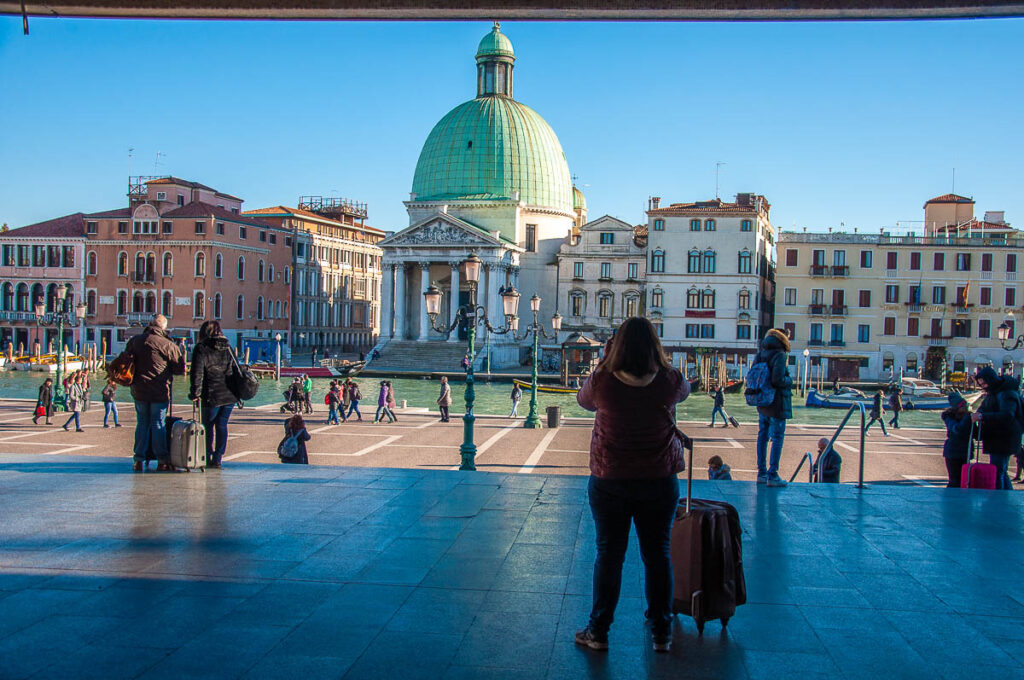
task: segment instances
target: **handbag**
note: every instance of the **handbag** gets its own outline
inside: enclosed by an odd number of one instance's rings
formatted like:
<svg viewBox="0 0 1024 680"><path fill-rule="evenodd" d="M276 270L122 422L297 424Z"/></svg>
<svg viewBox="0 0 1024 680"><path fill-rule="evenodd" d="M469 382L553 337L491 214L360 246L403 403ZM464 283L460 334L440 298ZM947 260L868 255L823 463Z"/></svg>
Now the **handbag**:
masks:
<svg viewBox="0 0 1024 680"><path fill-rule="evenodd" d="M226 383L229 390L236 399L240 401L249 401L257 395L259 387L259 381L255 375L248 367L242 368L237 361L233 353L228 349L231 358L235 369L227 378Z"/></svg>
<svg viewBox="0 0 1024 680"><path fill-rule="evenodd" d="M107 367L107 376L117 384L124 386L131 386L134 375L134 358L132 353L126 349L117 356Z"/></svg>
<svg viewBox="0 0 1024 680"><path fill-rule="evenodd" d="M46 415L46 409L43 405L38 405L35 410L35 416L38 417L42 417Z"/></svg>

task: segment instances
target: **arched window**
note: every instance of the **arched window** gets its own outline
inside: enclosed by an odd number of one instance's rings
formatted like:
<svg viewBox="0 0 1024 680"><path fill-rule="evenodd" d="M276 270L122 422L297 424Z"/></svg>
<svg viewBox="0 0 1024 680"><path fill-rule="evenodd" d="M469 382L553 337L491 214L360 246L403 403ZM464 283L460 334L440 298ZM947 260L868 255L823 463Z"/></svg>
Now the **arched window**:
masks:
<svg viewBox="0 0 1024 680"><path fill-rule="evenodd" d="M689 251L688 256L688 267L687 269L688 273L699 273L701 269L701 254L699 250L694 249Z"/></svg>
<svg viewBox="0 0 1024 680"><path fill-rule="evenodd" d="M236 301L236 317L239 321L244 318L244 295L238 294Z"/></svg>
<svg viewBox="0 0 1024 680"><path fill-rule="evenodd" d="M97 294L95 290L89 290L86 294L86 311L87 315L92 316L96 315L97 311Z"/></svg>
<svg viewBox="0 0 1024 680"><path fill-rule="evenodd" d="M165 252L163 256L162 267L162 276L167 277L173 276L173 255L169 252Z"/></svg>
<svg viewBox="0 0 1024 680"><path fill-rule="evenodd" d="M120 289L117 293L116 315L123 316L127 314L128 306L128 292Z"/></svg>
<svg viewBox="0 0 1024 680"><path fill-rule="evenodd" d="M134 274L134 281L140 282L145 280L146 260L146 255L142 252L137 252L135 257Z"/></svg>
<svg viewBox="0 0 1024 680"><path fill-rule="evenodd" d="M707 219L704 224L704 231L716 231L716 223L714 219Z"/></svg>
<svg viewBox="0 0 1024 680"><path fill-rule="evenodd" d="M257 276L258 282L264 282L265 276L265 263L263 259L260 259L258 263L258 274Z"/></svg>
<svg viewBox="0 0 1024 680"><path fill-rule="evenodd" d="M64 302L64 306L62 310L57 310L66 313L73 313L75 306L75 295L73 286L71 284L67 284L65 289L66 293Z"/></svg>
<svg viewBox="0 0 1024 680"><path fill-rule="evenodd" d="M194 277L205 277L206 273L205 260L205 253L199 251L195 256Z"/></svg>
<svg viewBox="0 0 1024 680"><path fill-rule="evenodd" d="M704 252L703 265L703 273L716 273L716 255L715 251L709 249Z"/></svg>
<svg viewBox="0 0 1024 680"><path fill-rule="evenodd" d="M598 294L598 315L603 318L611 318L613 311L613 295L609 292L603 292Z"/></svg>
<svg viewBox="0 0 1024 680"><path fill-rule="evenodd" d="M244 281L245 275L245 259L243 255L238 258L237 273L237 277L239 281Z"/></svg>
<svg viewBox="0 0 1024 680"><path fill-rule="evenodd" d="M259 296L257 300L256 319L262 321L264 318L264 300L263 296Z"/></svg>
<svg viewBox="0 0 1024 680"><path fill-rule="evenodd" d="M581 291L571 291L569 295L569 307L570 315L576 317L583 316L585 309L585 293Z"/></svg>
<svg viewBox="0 0 1024 680"><path fill-rule="evenodd" d="M701 295L701 307L704 309L715 309L715 292L709 288L703 291Z"/></svg>
<svg viewBox="0 0 1024 680"><path fill-rule="evenodd" d="M217 292L214 297L214 306L213 315L215 319L220 319L222 314L222 298L221 293Z"/></svg>
<svg viewBox="0 0 1024 680"><path fill-rule="evenodd" d="M221 254L217 252L215 259L215 272L214 276L217 278L222 278L223 274L223 258Z"/></svg>
<svg viewBox="0 0 1024 680"><path fill-rule="evenodd" d="M145 280L149 282L155 282L155 253L151 252L146 255Z"/></svg>
<svg viewBox="0 0 1024 680"><path fill-rule="evenodd" d="M747 274L751 273L751 268L752 256L750 252L746 250L739 252L738 261L738 272L742 274Z"/></svg>
<svg viewBox="0 0 1024 680"><path fill-rule="evenodd" d="M96 251L90 251L87 256L87 269L86 273L90 276L95 276L97 271L97 263L98 257Z"/></svg>
<svg viewBox="0 0 1024 680"><path fill-rule="evenodd" d="M687 291L687 308L695 309L700 307L700 296L699 292L696 288L692 288Z"/></svg>
<svg viewBox="0 0 1024 680"><path fill-rule="evenodd" d="M272 283L274 281L275 273L275 269L273 263L268 264L268 281Z"/></svg>
<svg viewBox="0 0 1024 680"><path fill-rule="evenodd" d="M290 281L290 266L286 266L284 270L284 283L289 285Z"/></svg>
<svg viewBox="0 0 1024 680"><path fill-rule="evenodd" d="M626 295L624 298L624 302L625 318L633 317L638 315L638 296L632 293Z"/></svg>
<svg viewBox="0 0 1024 680"><path fill-rule="evenodd" d="M193 297L193 316L197 319L204 318L205 314L205 293L200 291L195 293Z"/></svg>
<svg viewBox="0 0 1024 680"><path fill-rule="evenodd" d="M162 295L161 309L161 313L165 316L169 318L173 316L173 293L170 291L164 291Z"/></svg>
<svg viewBox="0 0 1024 680"><path fill-rule="evenodd" d="M739 292L738 301L738 305L740 310L746 310L750 308L750 291L745 289L744 289Z"/></svg>
<svg viewBox="0 0 1024 680"><path fill-rule="evenodd" d="M55 283L51 283L46 287L45 298L45 308L47 313L53 313L63 311L58 309L57 301L58 302L56 291L57 286Z"/></svg>
<svg viewBox="0 0 1024 680"><path fill-rule="evenodd" d="M117 275L119 276L128 277L128 254L122 250L118 255L117 266Z"/></svg>
<svg viewBox="0 0 1024 680"><path fill-rule="evenodd" d="M147 291L145 299L145 312L148 314L156 314L156 307L157 299L155 291Z"/></svg>
<svg viewBox="0 0 1024 680"><path fill-rule="evenodd" d="M144 312L145 304L145 299L143 294L141 291L137 291L133 294L132 301L132 312L136 314L140 314Z"/></svg>
<svg viewBox="0 0 1024 680"><path fill-rule="evenodd" d="M14 307L14 285L8 282L5 282L2 287L2 291L0 291L0 310L7 311L12 311Z"/></svg>
<svg viewBox="0 0 1024 680"><path fill-rule="evenodd" d="M278 318L284 318L281 315L282 308L282 304L280 300L278 300L275 304L275 317Z"/></svg>
<svg viewBox="0 0 1024 680"><path fill-rule="evenodd" d="M657 273L664 273L665 269L665 252L659 249L653 252L651 258L651 271Z"/></svg>
<svg viewBox="0 0 1024 680"><path fill-rule="evenodd" d="M15 311L29 311L29 290L26 283L18 283L15 304Z"/></svg>
<svg viewBox="0 0 1024 680"><path fill-rule="evenodd" d="M701 231L701 219L691 219L690 224L690 231Z"/></svg>

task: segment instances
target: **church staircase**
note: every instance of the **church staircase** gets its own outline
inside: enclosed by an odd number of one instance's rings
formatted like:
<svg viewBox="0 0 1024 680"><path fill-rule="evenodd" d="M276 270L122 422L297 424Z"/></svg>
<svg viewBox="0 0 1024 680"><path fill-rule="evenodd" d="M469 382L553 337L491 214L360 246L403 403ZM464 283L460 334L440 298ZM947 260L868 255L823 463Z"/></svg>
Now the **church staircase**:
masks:
<svg viewBox="0 0 1024 680"><path fill-rule="evenodd" d="M465 341L451 343L439 341L422 342L407 340L391 340L379 348L381 356L367 365L367 369L378 371L395 370L399 371L438 372L456 372L461 370L461 362L467 350ZM479 348L478 354L474 367L479 371L486 363L484 348Z"/></svg>

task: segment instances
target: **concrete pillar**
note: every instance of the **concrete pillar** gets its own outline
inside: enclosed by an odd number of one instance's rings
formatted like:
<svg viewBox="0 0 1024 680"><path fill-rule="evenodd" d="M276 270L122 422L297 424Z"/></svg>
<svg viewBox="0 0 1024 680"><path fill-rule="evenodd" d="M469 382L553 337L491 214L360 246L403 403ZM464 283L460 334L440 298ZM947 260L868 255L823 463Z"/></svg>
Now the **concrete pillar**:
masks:
<svg viewBox="0 0 1024 680"><path fill-rule="evenodd" d="M406 306L407 292L406 271L404 263L397 263L395 266L396 279L395 284L395 312L394 335L395 339L403 341L406 337Z"/></svg>
<svg viewBox="0 0 1024 680"><path fill-rule="evenodd" d="M424 295L429 287L430 262L419 262L420 278L420 294L417 298L416 302L419 313L419 341L427 341L430 329L429 318L427 314Z"/></svg>
<svg viewBox="0 0 1024 680"><path fill-rule="evenodd" d="M450 311L450 324L455 322L459 304L460 272L460 261L455 261L450 263L451 269ZM458 329L452 331L448 338L448 342L459 342Z"/></svg>
<svg viewBox="0 0 1024 680"><path fill-rule="evenodd" d="M394 283L394 266L391 264L384 264L382 274L382 290L380 298L380 308L381 312L380 321L380 336L386 339L392 337L393 327Z"/></svg>

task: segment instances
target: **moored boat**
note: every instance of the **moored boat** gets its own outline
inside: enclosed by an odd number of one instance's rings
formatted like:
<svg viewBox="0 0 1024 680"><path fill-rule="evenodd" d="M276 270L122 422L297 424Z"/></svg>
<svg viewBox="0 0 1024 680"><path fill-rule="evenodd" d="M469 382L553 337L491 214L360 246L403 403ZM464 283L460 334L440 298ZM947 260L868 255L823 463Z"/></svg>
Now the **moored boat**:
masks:
<svg viewBox="0 0 1024 680"><path fill-rule="evenodd" d="M579 390L576 388L552 385L538 384L537 388L539 392L558 394L576 394ZM532 388L532 383L514 378L513 382L525 391Z"/></svg>
<svg viewBox="0 0 1024 680"><path fill-rule="evenodd" d="M812 408L848 409L855 404L860 403L870 410L873 405L873 397L855 390L833 394L828 394L814 390L810 390L807 395L805 406ZM910 396L903 394L903 404L904 410L942 410L949 406L948 398L944 395ZM965 400L970 404L981 396L980 392L964 395ZM885 410L889 411L887 395L883 402Z"/></svg>

